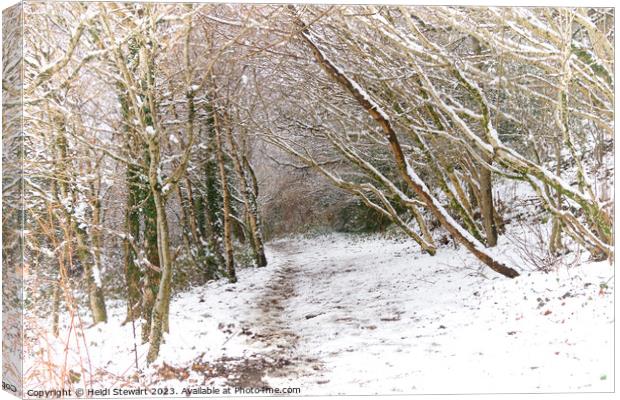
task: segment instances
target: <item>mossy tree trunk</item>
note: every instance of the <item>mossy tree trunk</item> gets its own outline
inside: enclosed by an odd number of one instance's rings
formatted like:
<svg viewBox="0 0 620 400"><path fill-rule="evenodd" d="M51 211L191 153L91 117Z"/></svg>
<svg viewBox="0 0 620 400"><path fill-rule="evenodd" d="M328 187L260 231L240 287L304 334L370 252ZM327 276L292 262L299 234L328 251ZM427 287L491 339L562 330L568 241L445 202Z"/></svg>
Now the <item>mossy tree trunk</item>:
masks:
<svg viewBox="0 0 620 400"><path fill-rule="evenodd" d="M217 150L216 133L213 107L208 101L205 105L206 121L206 131L207 157L204 163L204 175L205 193L198 198L197 207L197 214L203 218L204 223L201 229L205 231L210 254L208 274L209 279L214 279L216 276L216 271L225 266L226 262L225 258L222 252L222 244L224 236L223 225L224 227L223 214L222 183L219 177Z"/></svg>
<svg viewBox="0 0 620 400"><path fill-rule="evenodd" d="M124 262L124 268L127 291L127 313L126 322L135 320L141 316L142 312L142 297L140 287L140 282L142 275L139 266L136 262L138 256L128 237L123 240ZM131 237L134 243L139 243L141 238L140 231L140 211L139 207L143 191L140 186L140 173L135 166L127 166L126 179L127 177L127 196L125 214L125 234Z"/></svg>

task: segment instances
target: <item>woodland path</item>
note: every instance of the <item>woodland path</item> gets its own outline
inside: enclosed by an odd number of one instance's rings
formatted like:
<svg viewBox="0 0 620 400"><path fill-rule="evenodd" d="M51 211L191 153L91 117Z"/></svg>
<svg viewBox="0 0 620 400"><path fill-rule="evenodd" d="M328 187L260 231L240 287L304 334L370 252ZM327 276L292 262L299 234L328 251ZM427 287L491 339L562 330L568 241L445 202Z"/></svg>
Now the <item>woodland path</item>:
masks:
<svg viewBox="0 0 620 400"><path fill-rule="evenodd" d="M423 254L407 240L326 235L321 237L280 240L269 243L267 247L270 264L266 268L241 270L242 278L236 285L219 282L203 291L222 301L212 319L223 340L221 355L183 367L184 374L190 368L204 377L207 385L214 378L227 386L238 388L272 388L299 387L302 395L509 392L535 392L608 390L613 372L613 355L602 357L613 338L613 300L609 266L603 263L551 274L532 273L511 281L482 268L462 249L446 249L435 257ZM186 340L192 344L199 332L189 332ZM192 307L194 295L185 299L184 308ZM608 282L605 291L600 290L599 282ZM446 375L451 377L450 387L446 388ZM219 345L206 355L217 353Z"/></svg>
<svg viewBox="0 0 620 400"><path fill-rule="evenodd" d="M296 295L295 287L296 277L302 270L302 266L292 260L291 256L301 253L301 249L297 247L293 241L279 241L269 246L277 259L282 260L275 268L272 279L266 285L257 298L256 307L258 308L255 320L250 323L252 331L243 327L240 334L247 336L250 343L255 346L263 347L264 351L257 352L241 360L222 358L219 362L225 367L220 369L230 375L229 384L234 387L251 388L271 387L265 380L265 376L294 380L302 376L307 376L320 369L320 365L317 360L305 357L297 352L298 335L295 331L290 316L291 311L287 307L287 301Z"/></svg>
<svg viewBox="0 0 620 400"><path fill-rule="evenodd" d="M257 318L253 328L258 334L255 338L271 347L267 356L275 360L262 373L262 381L273 387L300 387L303 394L367 394L410 393L556 391L567 388L566 378L572 390L605 389L613 367L610 358L597 357L610 342L613 317L607 313L611 296L597 293L598 282L608 279L609 270L575 270L550 274L533 274L513 282L483 268L463 249L446 249L434 258L424 254L407 240L381 240L339 235L308 239L275 241L268 248L276 270L259 297ZM446 387L445 376L451 376L451 385ZM581 364L592 362L592 368L584 369ZM590 349L601 345L600 353ZM591 339L597 330L598 340ZM500 360L513 360L507 365Z"/></svg>

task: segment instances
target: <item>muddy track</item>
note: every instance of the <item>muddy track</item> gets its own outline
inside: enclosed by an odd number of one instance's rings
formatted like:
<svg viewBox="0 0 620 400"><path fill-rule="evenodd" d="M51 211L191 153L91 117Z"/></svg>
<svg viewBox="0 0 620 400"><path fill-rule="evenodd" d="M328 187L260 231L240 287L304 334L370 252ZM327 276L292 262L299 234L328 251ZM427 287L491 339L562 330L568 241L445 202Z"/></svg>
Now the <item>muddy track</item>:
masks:
<svg viewBox="0 0 620 400"><path fill-rule="evenodd" d="M259 298L258 305L261 312L259 317L253 324L256 333L251 336L252 340L259 342L269 349L267 352L255 355L262 360L259 371L252 371L253 368L248 368L244 374L247 379L234 382L242 387L263 387L268 386L263 379L268 375L274 377L292 377L306 375L319 368L317 360L307 358L299 354L296 350L299 337L294 331L293 321L287 318L287 300L296 295L295 288L296 275L301 272L299 267L289 257L296 252L294 246L291 242L279 242L270 246L279 257L286 261L275 271L273 279Z"/></svg>
<svg viewBox="0 0 620 400"><path fill-rule="evenodd" d="M257 318L249 323L249 328L244 328L236 334L245 335L249 343L261 345L265 350L242 358L225 357L209 362L204 362L201 355L189 366L178 368L165 364L159 370L160 375L183 380L189 375L190 369L202 375L206 384L211 378L224 377L229 385L236 388L270 388L265 377L287 377L292 378L310 375L322 368L317 360L311 359L297 353L296 348L300 337L293 331L295 322L287 318L287 300L296 295L295 290L296 275L301 273L300 267L293 262L290 257L296 250L292 242L279 242L271 245L276 258L285 260L274 273L274 277L259 295L256 306L259 311Z"/></svg>

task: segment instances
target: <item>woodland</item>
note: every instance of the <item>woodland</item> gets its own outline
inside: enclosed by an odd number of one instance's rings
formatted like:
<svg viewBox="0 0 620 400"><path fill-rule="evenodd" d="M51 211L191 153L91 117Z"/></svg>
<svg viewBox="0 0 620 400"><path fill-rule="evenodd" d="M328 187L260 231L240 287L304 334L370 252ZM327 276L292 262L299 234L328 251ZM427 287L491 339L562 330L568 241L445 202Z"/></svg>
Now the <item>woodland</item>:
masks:
<svg viewBox="0 0 620 400"><path fill-rule="evenodd" d="M614 258L613 210L614 78L614 9L602 8L527 8L301 5L25 2L21 12L5 11L3 54L3 255L5 262L17 262L23 248L23 299L4 299L23 303L25 357L37 361L29 371L31 382L85 382L86 372L67 367L66 354L71 345L97 352L88 342L89 331L110 325L130 328L135 366L166 365L162 353L185 329L173 320L175 300L194 290L204 290L203 311L218 307L211 286L234 292L251 276L273 270L280 240L299 247L308 237L321 238L334 234L397 238L407 245L410 268L415 269L417 256L429 261L460 256L500 286L536 273L545 276L575 260L571 268L588 268L589 262L610 265ZM55 339L64 344L65 362L46 356ZM282 289L295 284L296 276L283 268L276 283ZM375 268L375 276L389 275L389 263ZM9 31L11 24L23 23L23 33ZM23 41L23 58L10 56ZM516 257L504 257L511 248L521 249Z"/></svg>

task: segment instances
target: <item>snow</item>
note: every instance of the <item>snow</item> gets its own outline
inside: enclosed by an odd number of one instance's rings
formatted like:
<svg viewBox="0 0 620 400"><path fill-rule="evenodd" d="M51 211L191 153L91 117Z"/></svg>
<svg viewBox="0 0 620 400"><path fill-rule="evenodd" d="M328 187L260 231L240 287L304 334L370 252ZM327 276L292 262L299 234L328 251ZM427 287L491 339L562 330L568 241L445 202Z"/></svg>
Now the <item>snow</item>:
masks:
<svg viewBox="0 0 620 400"><path fill-rule="evenodd" d="M75 206L74 213L75 218L79 221L83 221L88 207L88 205L85 200L81 199L83 200L79 201L77 205Z"/></svg>
<svg viewBox="0 0 620 400"><path fill-rule="evenodd" d="M551 273L528 271L521 262L521 277L509 280L480 265L465 249L442 248L434 258L423 253L408 239L334 234L312 238L288 238L268 244L269 267L259 269L247 268L238 270L239 283L218 280L175 296L171 303L170 334L166 335L160 356L152 366L144 366L148 345L140 345L140 323L136 323L136 340L133 336L131 323L121 326L126 311L122 301L109 304L109 323L83 329L93 371L104 381L100 387L134 387L124 378L135 374L134 343L136 344L141 386L177 388L226 387L234 375L206 378L188 366L203 363L215 365L222 360L289 360L291 365L278 369L267 369L262 381L273 387L301 387L301 395L347 394L395 394L598 391L613 391L613 268L606 262L588 263L575 267L562 267ZM156 373L163 365L188 368L188 376L164 379ZM61 366L68 316L58 341L54 343L56 362ZM506 236L502 236L499 248L505 257L519 259ZM86 354L70 351L68 365L76 367Z"/></svg>
<svg viewBox="0 0 620 400"><path fill-rule="evenodd" d="M92 271L93 273L93 278L95 283L98 288L101 288L102 286L101 273L99 268L97 265L93 265Z"/></svg>
<svg viewBox="0 0 620 400"><path fill-rule="evenodd" d="M41 253L45 255L46 257L53 258L55 257L54 251L51 250L45 247L41 247L40 249Z"/></svg>
<svg viewBox="0 0 620 400"><path fill-rule="evenodd" d="M334 236L302 244L306 251L290 258L293 263L310 259L314 267L296 283L299 294L289 306L292 321L306 340L297 350L305 356L325 361L320 375L307 380L304 392L313 394L345 394L525 392L592 390L612 390L613 384L602 376L613 376L613 300L610 293L599 294L600 283L608 280L614 271L605 263L591 264L582 268L549 274L533 273L510 281L484 269L485 278L477 272L477 263L462 251L441 251L437 257L423 256L407 242L379 240L353 242ZM303 317L308 313L321 314L309 320ZM270 383L282 385L282 380L272 379ZM542 308L537 298L544 298Z"/></svg>

